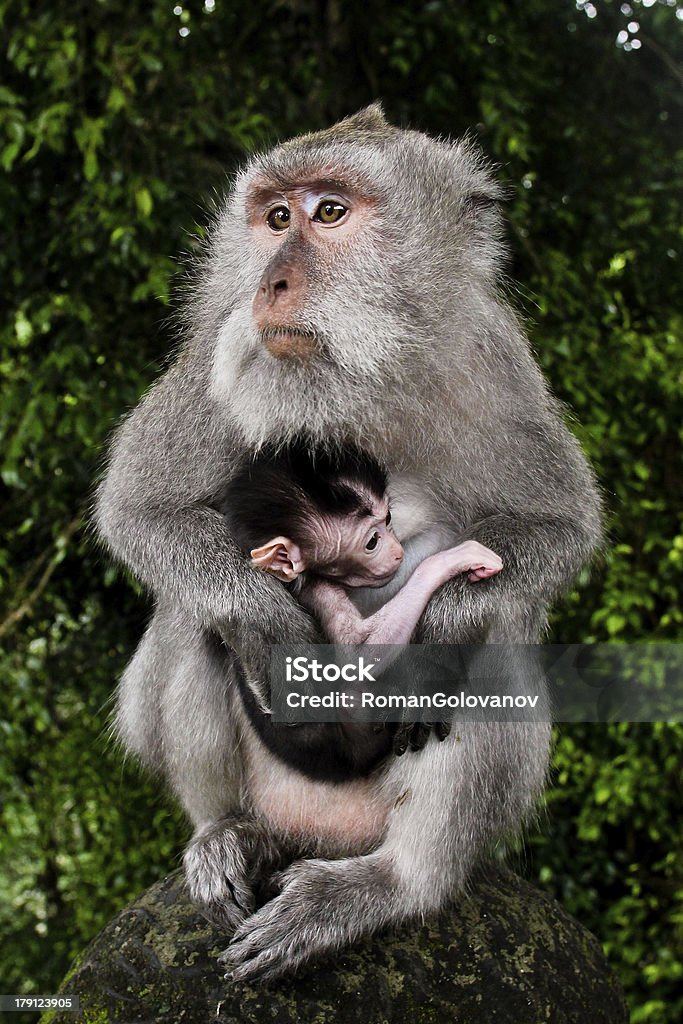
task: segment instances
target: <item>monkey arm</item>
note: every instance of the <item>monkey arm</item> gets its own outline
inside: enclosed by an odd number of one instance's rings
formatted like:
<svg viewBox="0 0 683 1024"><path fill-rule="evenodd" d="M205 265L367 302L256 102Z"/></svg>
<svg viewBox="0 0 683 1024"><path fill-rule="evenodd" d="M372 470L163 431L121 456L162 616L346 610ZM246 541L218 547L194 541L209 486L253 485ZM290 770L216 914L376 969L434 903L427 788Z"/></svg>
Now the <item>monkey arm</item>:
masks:
<svg viewBox="0 0 683 1024"><path fill-rule="evenodd" d="M434 592L449 578L449 574L445 573L438 561L431 557L420 564L399 592L381 608L362 622L366 635L365 642L371 644L391 644L400 645L409 643L416 626Z"/></svg>
<svg viewBox="0 0 683 1024"><path fill-rule="evenodd" d="M411 579L394 598L373 615L364 619L354 607L342 586L325 582L315 582L302 595L301 600L318 618L330 643L348 645L377 644L407 644L433 592L441 583L429 578L427 573L420 573L419 566Z"/></svg>
<svg viewBox="0 0 683 1024"><path fill-rule="evenodd" d="M210 505L241 453L222 408L209 396L208 367L198 367L198 354L187 351L155 385L119 429L111 449L108 469L98 491L94 518L100 534L112 552L160 599L181 607L206 628L218 632L242 656L252 678L266 679L269 644L319 641L319 632L310 616L278 581L251 567L237 547L221 514Z"/></svg>
<svg viewBox="0 0 683 1024"><path fill-rule="evenodd" d="M399 592L378 611L368 618L363 618L352 603L345 589L340 585L321 580L313 583L302 593L301 600L318 618L330 643L350 645L375 644L407 644L432 594L448 577L422 563Z"/></svg>
<svg viewBox="0 0 683 1024"><path fill-rule="evenodd" d="M304 606L308 607L318 619L330 643L355 645L365 643L368 639L367 623L351 602L345 589L340 585L318 578L307 584L301 594L300 599Z"/></svg>
<svg viewBox="0 0 683 1024"><path fill-rule="evenodd" d="M301 608L280 584L250 567L231 536L224 517L211 504L240 454L229 423L209 394L207 370L197 369L196 360L186 351L149 392L121 426L111 448L107 472L98 490L95 511L96 526L111 550L156 596L172 599L208 625L249 616L249 610L254 607L254 620L268 629L270 617L279 620L284 612L303 625L307 617Z"/></svg>
<svg viewBox="0 0 683 1024"><path fill-rule="evenodd" d="M459 540L473 539L499 554L505 566L505 571L471 588L464 577L455 578L434 595L427 608L419 629L419 642L455 642L498 639L488 631L495 620L501 641L512 639L505 626L507 615L516 620L518 610L527 608L529 633L535 636L539 626L538 615L542 616L549 601L568 587L599 541L599 530L560 516L497 514L475 521L461 533Z"/></svg>
<svg viewBox="0 0 683 1024"><path fill-rule="evenodd" d="M461 449L480 453L479 475L472 475L458 457L442 477L452 476L452 482L438 494L442 517L457 530L456 541L475 540L499 554L505 566L505 571L470 588L462 577L452 580L435 595L425 612L417 637L421 642L508 641L523 640L517 631L521 620L530 639L544 626L546 605L568 588L602 541L600 496L593 475L578 444L561 419L562 409L546 394L538 394L533 419L502 418L495 429L481 434L478 426L462 436Z"/></svg>

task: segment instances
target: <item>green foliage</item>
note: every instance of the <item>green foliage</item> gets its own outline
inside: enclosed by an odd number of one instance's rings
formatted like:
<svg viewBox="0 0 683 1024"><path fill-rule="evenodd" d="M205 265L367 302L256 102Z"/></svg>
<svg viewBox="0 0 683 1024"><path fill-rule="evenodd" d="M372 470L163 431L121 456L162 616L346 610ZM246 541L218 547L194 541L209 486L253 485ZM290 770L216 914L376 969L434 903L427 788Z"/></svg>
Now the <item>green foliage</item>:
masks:
<svg viewBox="0 0 683 1024"><path fill-rule="evenodd" d="M510 186L511 288L545 373L576 415L575 428L604 484L610 543L602 561L555 613L553 640L681 640L681 380L683 368L680 197L683 169L680 139L680 3L631 1L631 15L609 0L528 0L526 4L334 2L267 0L251 8L231 0L173 5L155 0L139 8L113 0L57 8L43 0L0 0L3 47L0 93L0 208L2 212L0 362L1 589L0 810L0 929L4 991L54 990L70 959L126 900L175 864L186 831L169 801L113 752L106 736L108 695L143 626L144 602L89 540L83 524L107 433L156 375L174 337L168 323L180 252L193 254L214 195L244 154L277 138L324 124L380 96L391 118L436 133L475 132ZM671 1024L681 1018L681 786L682 726L582 726L561 730L547 825L531 842L527 870L598 934L627 989L636 1024ZM620 31L643 45L629 52L616 40Z"/></svg>

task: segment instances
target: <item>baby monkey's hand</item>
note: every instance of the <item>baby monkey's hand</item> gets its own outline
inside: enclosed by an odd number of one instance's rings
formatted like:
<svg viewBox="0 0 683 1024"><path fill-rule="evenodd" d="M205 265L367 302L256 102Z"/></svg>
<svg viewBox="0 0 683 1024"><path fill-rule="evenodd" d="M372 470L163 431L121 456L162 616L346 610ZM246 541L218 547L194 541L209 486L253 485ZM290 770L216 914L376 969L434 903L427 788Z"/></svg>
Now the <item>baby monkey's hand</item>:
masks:
<svg viewBox="0 0 683 1024"><path fill-rule="evenodd" d="M471 583L497 574L503 567L503 562L497 554L476 541L468 540L452 548L433 554L423 562L423 566L429 564L429 568L438 571L444 581L466 572Z"/></svg>

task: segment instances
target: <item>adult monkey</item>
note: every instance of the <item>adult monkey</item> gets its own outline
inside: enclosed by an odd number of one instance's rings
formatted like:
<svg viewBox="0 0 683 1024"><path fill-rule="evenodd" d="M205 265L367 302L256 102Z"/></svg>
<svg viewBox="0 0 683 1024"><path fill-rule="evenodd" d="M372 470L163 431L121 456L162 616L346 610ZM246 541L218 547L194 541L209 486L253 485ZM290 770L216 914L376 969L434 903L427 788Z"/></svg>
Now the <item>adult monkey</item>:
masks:
<svg viewBox="0 0 683 1024"><path fill-rule="evenodd" d="M186 339L175 362L120 428L98 499L98 527L113 551L156 594L157 611L120 687L117 726L128 748L166 774L197 829L184 858L191 892L209 914L237 932L222 959L235 978L272 977L390 922L433 911L463 884L483 847L528 816L544 783L550 728L542 724L470 724L416 755L393 760L376 776L335 786L316 784L277 764L246 725L234 679L242 672L263 708L268 708L267 669L270 644L319 640L316 624L280 583L247 565L212 502L241 457L267 442L285 442L305 429L313 444L355 443L388 465L395 531L410 552L426 523L478 541L501 555L506 571L474 587L458 577L436 592L415 637L422 642L536 641L549 600L568 586L600 538L599 503L592 475L549 393L512 312L496 294L502 251L496 201L501 195L481 155L468 143L438 141L390 126L374 105L325 131L295 139L250 162L217 220L187 319ZM255 910L254 889L273 872L270 902Z"/></svg>

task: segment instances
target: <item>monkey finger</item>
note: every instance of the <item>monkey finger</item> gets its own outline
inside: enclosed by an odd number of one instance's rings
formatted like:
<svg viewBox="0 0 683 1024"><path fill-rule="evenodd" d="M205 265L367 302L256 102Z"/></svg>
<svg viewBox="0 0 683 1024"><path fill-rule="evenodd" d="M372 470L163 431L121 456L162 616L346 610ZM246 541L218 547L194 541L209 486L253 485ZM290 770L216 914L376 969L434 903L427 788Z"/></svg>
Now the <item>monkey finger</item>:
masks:
<svg viewBox="0 0 683 1024"><path fill-rule="evenodd" d="M248 940L241 943L232 942L217 958L217 963L228 971L232 971L250 956L254 952Z"/></svg>
<svg viewBox="0 0 683 1024"><path fill-rule="evenodd" d="M476 567L471 571L480 579L486 579L500 572L503 566L502 563L499 565L485 565Z"/></svg>
<svg viewBox="0 0 683 1024"><path fill-rule="evenodd" d="M483 579L487 578L491 574L482 569L476 569L470 571L468 575L468 579L472 582L476 582Z"/></svg>
<svg viewBox="0 0 683 1024"><path fill-rule="evenodd" d="M225 978L235 982L249 982L256 979L266 983L292 973L313 955L323 953L328 948L324 941L324 934L314 928L320 912L317 904L313 907L289 905L281 897L258 913L258 924L254 924L256 917L242 925L237 936L219 958L220 965L226 968Z"/></svg>
<svg viewBox="0 0 683 1024"><path fill-rule="evenodd" d="M245 880L233 875L233 881L226 877L221 880L221 884L210 888L205 884L206 878L194 878L190 891L198 909L205 918L220 929L231 932L247 917L253 912L255 904L253 892Z"/></svg>
<svg viewBox="0 0 683 1024"><path fill-rule="evenodd" d="M434 726L434 730L438 740L443 742L450 733L453 725L449 722L437 722Z"/></svg>

